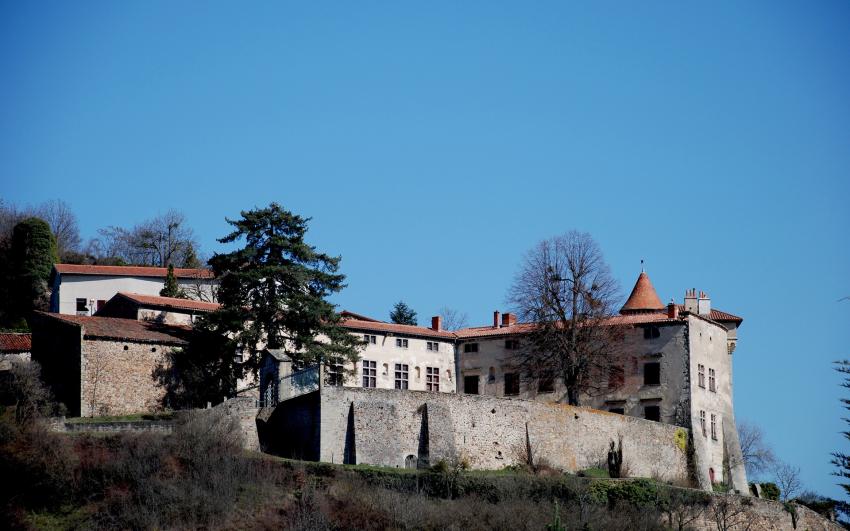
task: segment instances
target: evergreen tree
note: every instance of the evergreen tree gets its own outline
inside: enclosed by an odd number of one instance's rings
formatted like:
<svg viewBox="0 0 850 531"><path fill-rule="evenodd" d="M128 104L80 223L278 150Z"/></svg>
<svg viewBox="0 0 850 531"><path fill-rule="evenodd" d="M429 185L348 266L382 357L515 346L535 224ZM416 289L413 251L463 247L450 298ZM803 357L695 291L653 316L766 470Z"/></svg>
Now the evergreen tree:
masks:
<svg viewBox="0 0 850 531"><path fill-rule="evenodd" d="M241 219L227 221L235 230L218 241L225 244L244 240L245 247L229 253L214 255L210 263L220 283L218 294L219 310L208 316L209 325L232 339L235 345L250 354L245 364L255 371L258 365L258 347L281 348L299 367L322 362L330 364L349 365L359 359L360 341L341 326L341 318L327 297L344 289L344 275L338 273L340 258L321 253L304 241L309 220L284 209L275 202L265 208L241 212Z"/></svg>
<svg viewBox="0 0 850 531"><path fill-rule="evenodd" d="M418 324L417 319L417 313L401 300L393 308L390 314L391 323L410 325L416 326Z"/></svg>
<svg viewBox="0 0 850 531"><path fill-rule="evenodd" d="M834 452L832 462L838 469L832 473L845 481L839 484L844 490L846 494L850 495L850 483L846 482L850 479L850 455L842 452ZM846 388L850 388L850 360L835 361L835 370L841 374L844 379L840 386ZM850 410L850 399L842 398L840 401L845 409ZM850 431L841 432L846 439L850 440ZM844 418L845 423L850 424L850 419Z"/></svg>
<svg viewBox="0 0 850 531"><path fill-rule="evenodd" d="M190 243L186 249L183 261L182 268L196 269L201 267L200 262L196 254L195 247Z"/></svg>
<svg viewBox="0 0 850 531"><path fill-rule="evenodd" d="M13 230L9 252L10 283L5 315L9 325L16 327L26 326L24 320L33 310L46 310L49 303L49 288L48 283L53 265L58 261L56 241L49 225L39 218L31 217L16 224Z"/></svg>
<svg viewBox="0 0 850 531"><path fill-rule="evenodd" d="M180 288L175 275L173 265L169 263L167 270L164 287L160 292L160 296L179 298L186 298L185 293Z"/></svg>

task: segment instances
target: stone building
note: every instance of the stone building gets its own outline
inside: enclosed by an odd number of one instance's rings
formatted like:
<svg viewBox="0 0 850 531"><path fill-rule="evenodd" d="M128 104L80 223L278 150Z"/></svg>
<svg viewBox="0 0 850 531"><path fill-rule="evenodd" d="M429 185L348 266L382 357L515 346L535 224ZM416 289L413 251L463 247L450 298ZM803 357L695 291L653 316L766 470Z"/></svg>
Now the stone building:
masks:
<svg viewBox="0 0 850 531"><path fill-rule="evenodd" d="M55 264L50 279L52 289L50 305L50 312L71 315L93 315L117 293L124 292L157 296L163 288L168 268L158 267L81 265L73 264ZM217 283L211 271L204 269L189 269L175 268L174 273L180 288L192 299L207 301L213 301Z"/></svg>
<svg viewBox="0 0 850 531"><path fill-rule="evenodd" d="M36 312L30 322L32 333L32 359L41 363L43 378L53 391L56 399L67 407L69 416L117 415L157 410L161 408L164 389L153 379L152 372L171 350L185 345L191 329L185 326L169 325L148 321L108 317L65 315Z"/></svg>
<svg viewBox="0 0 850 531"><path fill-rule="evenodd" d="M683 305L662 303L646 273L642 272L619 315L609 319L608 324L625 326L620 369L614 370L599 394L582 396L581 403L599 410L671 424L692 430L692 438L696 456L695 471L702 486L726 481L742 492L747 492L746 476L742 465L732 399L732 353L735 348L741 318L712 308L707 293L687 290ZM513 314L500 315L496 312L492 326L469 328L457 331L457 345L460 370L459 391L468 394L478 394L501 397L514 397L551 402L566 402L566 390L560 378L534 380L525 378L513 361L516 351L522 348L523 337L532 329L529 324L517 323Z"/></svg>
<svg viewBox="0 0 850 531"><path fill-rule="evenodd" d="M600 381L601 392L581 397L581 404L606 413L679 427L687 436L691 474L698 485L709 490L714 483L726 483L745 494L748 490L735 421L732 397L732 356L742 318L712 308L707 293L687 290L683 304L662 304L646 272L642 272L619 315L609 318L603 326L622 326L624 336L617 350L622 352L606 383ZM341 388L435 391L422 381L423 368L438 367L440 392L546 403L566 403L566 390L560 378L528 379L514 361L533 325L518 322L514 314L494 312L493 325L445 332L436 317L429 328L394 325L347 312L345 324L353 333L362 334L367 345L354 369L355 376L343 380ZM337 396L331 387L320 389L315 371L309 375L299 374L299 385L274 399L284 401L270 418L271 424L285 425L287 416L293 423L286 431L306 429L305 442L285 451L306 452L326 460L326 448L341 444L337 427L328 432L327 396ZM372 403L367 395L359 395L348 404L360 413L351 418L363 438L368 423L358 423L358 418L372 418L365 407L351 405ZM290 369L280 370L288 361L270 353L266 360L278 378L292 374ZM386 412L397 409L402 398L392 399L383 396L374 406ZM399 464L398 458L363 452L375 464ZM408 435L385 433L385 444L410 447L412 443L386 439ZM513 410L526 410L550 418L551 412L528 405ZM575 451L578 441L565 441L565 452ZM482 420L469 412L465 418L474 426ZM418 408L433 401L417 394ZM458 451L478 452L470 447L463 448L463 436ZM445 389L446 381L452 382L454 389ZM331 451L338 460L340 448ZM522 425L521 415L512 420Z"/></svg>

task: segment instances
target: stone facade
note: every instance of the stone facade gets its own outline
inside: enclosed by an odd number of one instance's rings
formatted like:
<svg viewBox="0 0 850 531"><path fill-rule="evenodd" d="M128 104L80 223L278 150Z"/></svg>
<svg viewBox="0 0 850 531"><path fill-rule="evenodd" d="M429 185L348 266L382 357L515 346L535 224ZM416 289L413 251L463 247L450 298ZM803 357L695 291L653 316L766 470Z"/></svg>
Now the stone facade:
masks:
<svg viewBox="0 0 850 531"><path fill-rule="evenodd" d="M118 415L132 413L154 411L162 408L162 401L165 391L152 376L154 370L166 360L166 354L172 350L174 346L137 342L88 339L83 341L81 368L80 416Z"/></svg>

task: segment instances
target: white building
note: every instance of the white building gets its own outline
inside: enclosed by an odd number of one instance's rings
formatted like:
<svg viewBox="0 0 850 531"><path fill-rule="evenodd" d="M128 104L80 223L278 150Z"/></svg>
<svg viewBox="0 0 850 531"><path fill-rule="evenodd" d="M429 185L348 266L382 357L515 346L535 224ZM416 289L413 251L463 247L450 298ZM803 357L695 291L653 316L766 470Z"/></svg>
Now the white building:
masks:
<svg viewBox="0 0 850 531"><path fill-rule="evenodd" d="M158 296L164 286L167 269L158 267L81 265L71 264L55 264L51 276L52 290L50 312L72 315L93 315L110 299L119 292ZM217 283L211 271L204 269L189 269L175 268L174 272L180 288L184 290L189 298L204 301L213 301Z"/></svg>

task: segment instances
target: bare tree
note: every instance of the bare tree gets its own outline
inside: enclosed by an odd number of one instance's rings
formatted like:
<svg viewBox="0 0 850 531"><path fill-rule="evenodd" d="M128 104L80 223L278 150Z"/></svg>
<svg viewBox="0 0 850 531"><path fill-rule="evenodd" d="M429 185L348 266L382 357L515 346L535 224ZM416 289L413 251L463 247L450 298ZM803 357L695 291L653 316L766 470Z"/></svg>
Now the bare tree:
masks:
<svg viewBox="0 0 850 531"><path fill-rule="evenodd" d="M781 501L785 502L793 498L802 490L802 483L800 477L800 468L786 463L779 463L776 467L774 474L775 482L780 490Z"/></svg>
<svg viewBox="0 0 850 531"><path fill-rule="evenodd" d="M45 220L51 228L57 242L57 248L60 258L71 252L75 252L79 249L81 241L77 219L76 215L67 203L58 199L54 199L46 202L39 206L35 211L35 215Z"/></svg>
<svg viewBox="0 0 850 531"><path fill-rule="evenodd" d="M743 504L740 497L731 493L722 493L714 496L714 499L710 507L710 514L713 519L718 531L728 531L734 529L743 531L748 530L757 523L749 513L748 507Z"/></svg>
<svg viewBox="0 0 850 531"><path fill-rule="evenodd" d="M41 379L41 368L37 361L12 360L10 371L10 390L15 402L15 421L19 424L25 424L42 417L53 414L57 407L53 400L52 392L44 384Z"/></svg>
<svg viewBox="0 0 850 531"><path fill-rule="evenodd" d="M129 229L115 226L109 226L98 231L99 236L88 243L88 252L99 259L118 259L126 263L131 264L165 267L169 264L179 266L194 258L198 247L193 230L189 227L184 214L175 210L170 210L164 214L145 221Z"/></svg>
<svg viewBox="0 0 850 531"><path fill-rule="evenodd" d="M622 329L610 324L619 290L599 247L588 233L572 232L543 241L527 253L509 294L509 299L522 320L531 324L527 337L513 359L513 364L532 379L546 379L560 376L566 388L568 403L579 406L581 393L591 394L607 389L609 372L619 366Z"/></svg>
<svg viewBox="0 0 850 531"><path fill-rule="evenodd" d="M445 330L454 331L468 326L468 315L448 307L442 307L439 312L442 319L442 325Z"/></svg>
<svg viewBox="0 0 850 531"><path fill-rule="evenodd" d="M743 462L747 473L748 477L756 477L771 470L776 465L776 458L771 447L767 444L761 427L753 423L746 421L740 421L737 426ZM738 463L730 463L734 466Z"/></svg>

